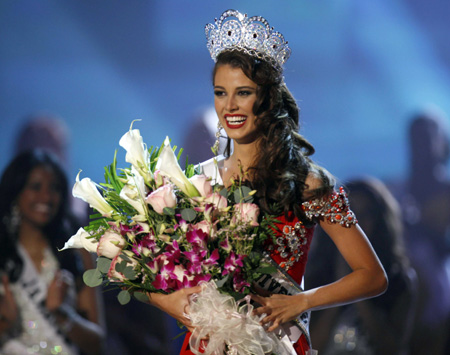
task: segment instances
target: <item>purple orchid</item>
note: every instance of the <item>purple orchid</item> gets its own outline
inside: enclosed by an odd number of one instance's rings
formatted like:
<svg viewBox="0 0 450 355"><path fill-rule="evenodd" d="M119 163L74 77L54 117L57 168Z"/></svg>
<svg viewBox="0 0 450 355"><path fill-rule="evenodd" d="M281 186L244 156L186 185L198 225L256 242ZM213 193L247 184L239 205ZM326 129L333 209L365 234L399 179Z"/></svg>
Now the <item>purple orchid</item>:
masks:
<svg viewBox="0 0 450 355"><path fill-rule="evenodd" d="M241 255L238 256L233 252L232 251L226 259L224 265L224 270L222 274L225 275L231 273L236 270L240 270L239 266L240 267L243 267L243 256Z"/></svg>

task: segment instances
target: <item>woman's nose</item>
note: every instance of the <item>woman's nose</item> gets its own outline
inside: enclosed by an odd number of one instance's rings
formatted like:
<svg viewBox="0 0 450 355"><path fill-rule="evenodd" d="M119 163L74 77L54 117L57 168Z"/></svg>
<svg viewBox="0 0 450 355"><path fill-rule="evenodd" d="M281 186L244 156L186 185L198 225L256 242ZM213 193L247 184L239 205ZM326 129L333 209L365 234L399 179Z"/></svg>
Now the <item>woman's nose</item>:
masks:
<svg viewBox="0 0 450 355"><path fill-rule="evenodd" d="M226 109L231 112L237 110L238 108L237 102L234 95L230 95L228 98L226 106Z"/></svg>

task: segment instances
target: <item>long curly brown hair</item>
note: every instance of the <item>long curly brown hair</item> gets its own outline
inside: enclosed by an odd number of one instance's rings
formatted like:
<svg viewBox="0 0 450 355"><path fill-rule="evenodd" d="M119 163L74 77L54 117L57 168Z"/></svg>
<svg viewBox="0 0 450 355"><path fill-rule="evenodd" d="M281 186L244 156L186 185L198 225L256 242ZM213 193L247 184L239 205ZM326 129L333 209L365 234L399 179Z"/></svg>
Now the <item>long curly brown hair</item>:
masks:
<svg viewBox="0 0 450 355"><path fill-rule="evenodd" d="M213 83L218 67L225 65L229 65L234 68L240 68L247 77L257 84L257 98L253 108L253 112L257 118L255 122L260 139L258 141L258 152L252 167L252 177L251 184L253 189L257 190L257 195L260 207L265 211L271 213L283 211L286 215L289 211L293 211L297 217L302 218L301 204L308 174L313 169L323 181L321 188L317 189L315 196L323 195L331 191L334 181L325 170L315 165L310 158L315 151L313 146L299 133L299 107L283 80L282 72L270 63L238 50L226 50L219 54L213 72ZM228 157L231 153L231 141L229 137L224 154Z"/></svg>

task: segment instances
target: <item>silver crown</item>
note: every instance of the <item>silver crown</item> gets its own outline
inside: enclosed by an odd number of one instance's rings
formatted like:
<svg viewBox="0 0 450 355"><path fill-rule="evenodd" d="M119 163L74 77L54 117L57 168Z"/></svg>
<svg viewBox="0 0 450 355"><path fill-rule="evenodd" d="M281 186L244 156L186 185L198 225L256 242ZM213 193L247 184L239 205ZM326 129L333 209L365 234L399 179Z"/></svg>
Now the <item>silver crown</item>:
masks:
<svg viewBox="0 0 450 355"><path fill-rule="evenodd" d="M270 27L268 21L262 17L258 16L248 17L247 14L243 14L236 10L227 10L220 16L219 20L215 19L215 24L208 24L204 27L207 40L207 47L213 60L216 61L218 56L222 51L232 49L241 50L266 60L269 60L281 68L290 56L291 51L282 34Z"/></svg>

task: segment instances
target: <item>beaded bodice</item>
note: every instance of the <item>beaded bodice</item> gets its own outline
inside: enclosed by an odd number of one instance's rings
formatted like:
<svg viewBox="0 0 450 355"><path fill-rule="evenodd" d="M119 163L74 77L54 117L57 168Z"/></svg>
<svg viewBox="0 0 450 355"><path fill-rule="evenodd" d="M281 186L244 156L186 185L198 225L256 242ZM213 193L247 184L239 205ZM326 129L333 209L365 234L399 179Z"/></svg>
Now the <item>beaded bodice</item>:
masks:
<svg viewBox="0 0 450 355"><path fill-rule="evenodd" d="M357 222L353 212L350 209L347 197L343 188L342 188L325 197L305 202L301 205L307 221L301 221L292 213L278 217L279 223L275 223L276 229L276 235L275 240L268 243L267 248L272 259L297 282L300 284L304 274L309 251L313 236L315 224L321 220L326 220L331 223L338 223L345 227L349 227Z"/></svg>

